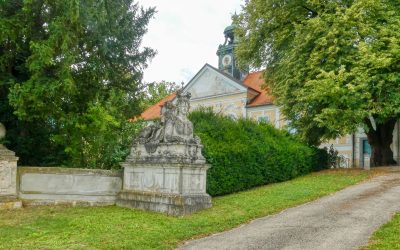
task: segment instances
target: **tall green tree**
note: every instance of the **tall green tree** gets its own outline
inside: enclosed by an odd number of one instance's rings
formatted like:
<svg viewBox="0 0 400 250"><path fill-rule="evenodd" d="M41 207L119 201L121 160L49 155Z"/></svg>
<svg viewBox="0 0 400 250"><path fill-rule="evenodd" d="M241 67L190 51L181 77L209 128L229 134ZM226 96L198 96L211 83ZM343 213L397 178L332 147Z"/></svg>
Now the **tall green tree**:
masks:
<svg viewBox="0 0 400 250"><path fill-rule="evenodd" d="M10 132L7 138L11 148L15 148L25 163L30 163L31 157L49 155L64 155L53 162L65 160L74 165L87 166L93 160L88 160L87 150L102 140L106 143L114 144L103 138L108 138L116 143L119 139L106 134L123 129L126 120L140 111L140 85L143 70L147 65L148 60L156 54L154 50L141 46L142 37L146 32L148 23L155 13L155 8L144 9L132 0L11 0L0 2L0 118L5 124ZM104 154L99 145L93 153L100 155ZM18 141L24 138L31 143L21 145Z"/></svg>
<svg viewBox="0 0 400 250"><path fill-rule="evenodd" d="M239 27L238 32L241 42L236 52L242 64L250 64L256 67L266 67L265 78L292 127L296 128L303 138L313 144L319 144L321 141L354 132L360 127L364 128L372 148L371 164L375 166L395 164L391 147L394 127L400 115L400 2L396 0L335 0L331 1L313 0L248 0L236 20Z"/></svg>
<svg viewBox="0 0 400 250"><path fill-rule="evenodd" d="M143 110L155 104L167 96L171 94L179 89L178 85L174 82L160 81L162 82L153 82L145 84L145 85L142 92L142 97L141 106Z"/></svg>

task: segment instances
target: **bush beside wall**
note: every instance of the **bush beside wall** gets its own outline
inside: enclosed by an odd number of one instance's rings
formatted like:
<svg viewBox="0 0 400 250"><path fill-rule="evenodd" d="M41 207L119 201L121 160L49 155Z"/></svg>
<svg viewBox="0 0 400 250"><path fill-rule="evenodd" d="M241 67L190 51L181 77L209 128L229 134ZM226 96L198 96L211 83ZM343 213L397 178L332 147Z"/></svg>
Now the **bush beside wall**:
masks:
<svg viewBox="0 0 400 250"><path fill-rule="evenodd" d="M218 114L216 114L209 110L204 109L190 113L190 118L194 125L194 131L201 139L204 146L203 153L208 162L212 167L208 170L207 183L207 192L212 196L222 195L244 190L269 183L285 181L310 172L314 170L319 170L326 167L324 160L324 152L319 149L310 147L302 143L285 131L277 129L266 123L260 123L246 119L241 119L236 121Z"/></svg>

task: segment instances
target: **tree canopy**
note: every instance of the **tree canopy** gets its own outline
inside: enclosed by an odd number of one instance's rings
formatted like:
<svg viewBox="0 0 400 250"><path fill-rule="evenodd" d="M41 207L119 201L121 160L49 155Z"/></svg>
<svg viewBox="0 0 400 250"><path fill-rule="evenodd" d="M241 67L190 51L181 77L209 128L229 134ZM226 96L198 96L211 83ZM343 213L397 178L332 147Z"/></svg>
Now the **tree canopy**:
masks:
<svg viewBox="0 0 400 250"><path fill-rule="evenodd" d="M319 144L321 141L354 132L360 127L364 128L373 149L372 158L372 165L383 165L393 163L393 154L390 148L394 126L400 114L400 2L396 0L348 0L344 1L300 0L283 1L277 0L248 0L236 20L239 27L237 31L241 41L236 52L241 64L249 64L255 67L266 67L265 78L288 120L304 139L313 144Z"/></svg>
<svg viewBox="0 0 400 250"><path fill-rule="evenodd" d="M160 81L161 82L156 82L146 83L142 93L142 97L141 106L143 110L155 104L164 98L172 93L177 91L179 89L178 85L174 82Z"/></svg>
<svg viewBox="0 0 400 250"><path fill-rule="evenodd" d="M142 38L147 31L147 24L156 12L154 8L144 9L132 0L81 0L75 1L53 0L11 0L13 1L0 1L0 119L8 128L8 144L21 158L23 164L58 164L65 163L83 167L99 164L104 167L114 164L104 158L117 156L121 144L125 143L120 132L127 129L126 120L141 111L139 103L143 69L147 67L147 63L155 54L154 50L141 46ZM50 154L53 159L45 160ZM118 162L119 155L113 160Z"/></svg>

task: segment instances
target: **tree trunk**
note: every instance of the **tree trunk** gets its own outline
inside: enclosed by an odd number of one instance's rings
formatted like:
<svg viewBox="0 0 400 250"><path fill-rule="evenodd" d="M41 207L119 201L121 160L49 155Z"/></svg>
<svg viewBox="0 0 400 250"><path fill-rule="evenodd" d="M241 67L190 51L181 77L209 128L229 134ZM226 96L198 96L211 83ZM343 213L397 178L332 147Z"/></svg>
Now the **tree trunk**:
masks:
<svg viewBox="0 0 400 250"><path fill-rule="evenodd" d="M370 165L371 167L386 166L395 165L396 161L393 158L393 152L390 146L393 141L393 133L396 122L396 119L391 119L381 124L376 124L376 130L374 130L369 120L367 124L370 129L367 133L368 141L371 146L372 152L371 151Z"/></svg>

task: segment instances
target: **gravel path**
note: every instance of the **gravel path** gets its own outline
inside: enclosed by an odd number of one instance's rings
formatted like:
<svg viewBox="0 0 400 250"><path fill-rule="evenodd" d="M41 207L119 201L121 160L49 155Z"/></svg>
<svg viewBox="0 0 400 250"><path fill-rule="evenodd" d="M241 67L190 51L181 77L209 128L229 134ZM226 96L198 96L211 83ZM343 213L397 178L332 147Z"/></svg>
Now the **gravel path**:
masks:
<svg viewBox="0 0 400 250"><path fill-rule="evenodd" d="M261 218L235 229L208 237L197 240L187 242L179 249L303 249L356 249L367 243L370 235L393 216L395 212L400 211L400 172L396 171L376 177L367 182L350 187L334 194L300 206L288 209L278 214Z"/></svg>

